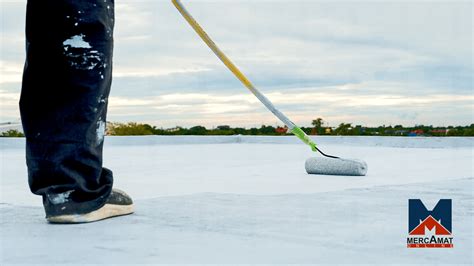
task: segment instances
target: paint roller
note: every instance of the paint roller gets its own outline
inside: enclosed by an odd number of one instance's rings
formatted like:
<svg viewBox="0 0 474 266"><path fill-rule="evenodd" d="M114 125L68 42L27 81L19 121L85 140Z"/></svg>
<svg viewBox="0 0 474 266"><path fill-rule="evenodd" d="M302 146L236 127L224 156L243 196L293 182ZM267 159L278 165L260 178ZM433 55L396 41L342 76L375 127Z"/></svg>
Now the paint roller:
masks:
<svg viewBox="0 0 474 266"><path fill-rule="evenodd" d="M356 159L347 159L325 154L317 146L302 129L297 126L285 115L276 108L267 97L260 92L225 54L221 51L210 37L191 15L186 9L180 0L172 0L172 2L181 14L194 30L209 47L214 53L227 67L242 83L247 89L255 95L263 105L284 123L295 136L311 147L312 151L318 152L323 156L308 158L305 163L305 168L308 174L331 175L358 176L365 176L368 168L366 162Z"/></svg>

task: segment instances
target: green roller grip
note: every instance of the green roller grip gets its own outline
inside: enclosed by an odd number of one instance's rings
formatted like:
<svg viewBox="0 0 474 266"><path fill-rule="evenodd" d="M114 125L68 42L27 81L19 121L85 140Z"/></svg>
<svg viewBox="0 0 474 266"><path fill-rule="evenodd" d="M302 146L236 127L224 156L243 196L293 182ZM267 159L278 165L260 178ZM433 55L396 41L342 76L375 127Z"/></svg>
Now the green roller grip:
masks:
<svg viewBox="0 0 474 266"><path fill-rule="evenodd" d="M316 146L316 145L302 129L296 126L291 131L291 132L306 144L310 146L312 150L313 151L317 151Z"/></svg>

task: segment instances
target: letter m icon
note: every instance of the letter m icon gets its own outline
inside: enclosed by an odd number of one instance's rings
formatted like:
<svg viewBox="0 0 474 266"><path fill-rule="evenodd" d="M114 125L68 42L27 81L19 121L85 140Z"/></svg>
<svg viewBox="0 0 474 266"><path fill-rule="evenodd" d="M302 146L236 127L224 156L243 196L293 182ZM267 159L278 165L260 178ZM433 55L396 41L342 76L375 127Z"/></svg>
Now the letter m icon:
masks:
<svg viewBox="0 0 474 266"><path fill-rule="evenodd" d="M409 218L408 216L409 224L409 233L413 230L419 225L421 221L424 221L427 217L431 215L435 219L441 223L451 234L452 232L452 199L441 199L431 211L428 210L420 199L409 199Z"/></svg>

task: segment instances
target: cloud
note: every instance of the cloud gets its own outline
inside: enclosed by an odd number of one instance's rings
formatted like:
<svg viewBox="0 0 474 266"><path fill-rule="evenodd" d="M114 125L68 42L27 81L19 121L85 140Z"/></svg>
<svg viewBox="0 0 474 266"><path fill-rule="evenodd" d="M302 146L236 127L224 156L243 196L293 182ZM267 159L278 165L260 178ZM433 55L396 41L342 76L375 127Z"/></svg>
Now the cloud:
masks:
<svg viewBox="0 0 474 266"><path fill-rule="evenodd" d="M474 98L473 94L457 95L436 94L428 95L411 95L397 94L397 87L405 87L410 85L399 83L394 84L374 82L355 84L349 84L319 88L295 88L286 92L277 91L267 92L267 97L279 108L297 123L303 125L309 125L310 121L319 116L335 124L348 121L371 125L388 124L397 124L400 120L410 124L417 123L412 119L427 109L435 107L428 115L423 116L428 123L440 123L437 117L450 117L450 121L460 122L456 117L456 112L462 112L468 114L471 109ZM270 124L281 123L267 111L257 99L248 92L243 91L237 94L225 93L178 93L164 94L143 100L130 98L121 98L111 97L110 102L110 115L124 115L132 110L132 116L137 115L133 110L139 109L143 110L147 120L159 125L166 126L181 125L189 126L197 124L211 126L217 123L227 124L231 121L237 122L241 125L257 125L265 121ZM381 90L378 94L367 93L360 88L377 88ZM455 106L459 110L449 111ZM167 117L171 117L175 120L170 121ZM414 91L420 88L412 87Z"/></svg>
<svg viewBox="0 0 474 266"><path fill-rule="evenodd" d="M400 1L396 3L389 1L202 1L185 1L191 12L223 50L261 90L297 123L306 124L317 115L334 123L345 121L364 124L414 123L437 124L468 124L473 122L472 95L472 1L466 1ZM116 4L116 17L114 63L114 78L110 100L109 120L122 121L143 121L165 126L170 125L220 124L255 125L262 123L278 123L220 62L185 22L169 1L147 1L120 2ZM0 63L1 108L0 121L12 119L19 116L14 96L19 94L24 57L24 1L2 2L2 23L0 29L2 44Z"/></svg>
<svg viewBox="0 0 474 266"><path fill-rule="evenodd" d="M209 71L212 69L204 68L184 68L180 69L166 68L156 68L152 69L148 68L146 69L134 68L128 69L123 67L114 70L113 76L116 78L130 77L141 78L155 77L164 76L175 74L201 73L202 72Z"/></svg>
<svg viewBox="0 0 474 266"><path fill-rule="evenodd" d="M20 82L22 77L23 68L23 64L21 64L17 62L12 62L8 63L4 61L0 60L0 84L5 83Z"/></svg>

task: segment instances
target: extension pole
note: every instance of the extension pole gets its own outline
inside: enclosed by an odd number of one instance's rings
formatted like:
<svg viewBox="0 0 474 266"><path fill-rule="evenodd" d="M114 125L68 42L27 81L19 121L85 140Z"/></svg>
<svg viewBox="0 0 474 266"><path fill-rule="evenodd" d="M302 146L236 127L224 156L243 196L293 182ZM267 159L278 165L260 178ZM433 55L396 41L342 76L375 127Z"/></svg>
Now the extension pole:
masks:
<svg viewBox="0 0 474 266"><path fill-rule="evenodd" d="M255 87L239 69L217 46L204 30L184 7L180 0L172 0L173 4L195 31L214 53L227 67L241 82L246 87L264 104L266 108L282 121L290 130L290 131L306 144L310 146L313 151L318 151L327 156L317 149L316 145L302 129L297 126L286 116L275 107L268 98L255 88Z"/></svg>

